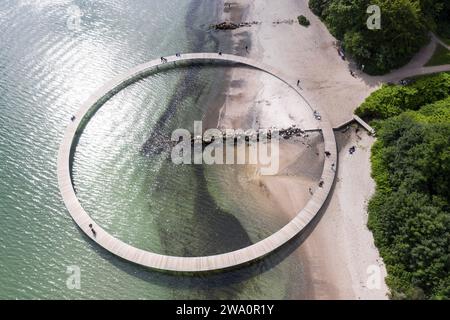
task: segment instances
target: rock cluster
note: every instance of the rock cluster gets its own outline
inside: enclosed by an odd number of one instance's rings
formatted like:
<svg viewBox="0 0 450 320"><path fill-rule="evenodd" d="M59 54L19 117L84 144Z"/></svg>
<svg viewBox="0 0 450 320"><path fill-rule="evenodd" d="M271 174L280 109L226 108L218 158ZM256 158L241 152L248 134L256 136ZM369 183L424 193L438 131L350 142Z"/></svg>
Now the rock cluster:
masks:
<svg viewBox="0 0 450 320"><path fill-rule="evenodd" d="M224 141L233 141L236 143L242 141L251 141L249 140L259 141L260 136L265 136L268 140L272 139L272 132L278 131L279 136L287 140L292 137L297 136L295 137L307 136L304 130L296 127L296 125L292 125L291 127L285 129L281 129L273 128L266 130L261 130L257 131L253 130L248 130L244 132L237 132L230 134L222 133L222 137ZM205 145L208 145L214 141L214 137L209 137L206 135L202 136L198 136L191 139L191 143L201 142Z"/></svg>
<svg viewBox="0 0 450 320"><path fill-rule="evenodd" d="M286 129L281 129L279 132L280 136L284 138L284 139L288 139L294 136L295 136L299 137L304 135L305 133L305 131L301 129L296 127L296 125L292 125L292 126Z"/></svg>
<svg viewBox="0 0 450 320"><path fill-rule="evenodd" d="M254 21L250 22L243 22L239 23L227 22L222 22L217 24L211 25L211 29L212 28L216 30L233 30L242 27L249 27L256 24L260 24L258 23L260 22Z"/></svg>

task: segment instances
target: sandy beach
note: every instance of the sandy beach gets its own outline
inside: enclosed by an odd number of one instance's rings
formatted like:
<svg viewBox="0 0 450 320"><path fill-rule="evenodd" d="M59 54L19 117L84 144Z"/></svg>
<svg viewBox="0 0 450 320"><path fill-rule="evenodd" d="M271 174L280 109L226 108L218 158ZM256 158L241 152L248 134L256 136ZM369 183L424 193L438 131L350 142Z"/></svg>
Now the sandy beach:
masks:
<svg viewBox="0 0 450 320"><path fill-rule="evenodd" d="M298 79L305 98L314 106L320 106L333 126L337 127L351 118L354 111L367 96L379 86L378 82L366 81L364 77L351 77L349 70L351 64L339 57L333 44L335 40L320 21L308 8L307 1L284 0L272 1L235 0L229 5L224 3L223 21L240 22L259 22L249 27L244 27L231 31L217 31L231 33L234 40L233 48L223 48L224 52L247 56L276 67L292 79ZM307 266L311 283L307 297L318 299L386 299L388 290L384 282L386 270L375 246L371 232L367 229L367 214L366 205L374 191L374 183L370 176L370 149L374 139L365 132L351 128L344 133L336 132L339 151L339 160L336 184L325 212L312 233L293 254ZM245 68L234 68L230 75L230 86L221 109L217 126L221 128L268 128L273 126L286 128L294 124L304 129L314 129L314 120L310 109L296 94L280 81L258 71ZM310 148L292 147L292 142L283 142L281 146L280 170L278 176L255 177L254 181L280 208L279 214L290 219L303 207L317 187L323 163L323 149L320 137L311 138ZM380 276L379 287L374 288L366 286L375 267ZM298 24L296 18L301 13L311 20L311 26L306 28ZM357 149L356 153L350 156L347 149L354 145ZM291 296L294 300L297 296L294 291Z"/></svg>

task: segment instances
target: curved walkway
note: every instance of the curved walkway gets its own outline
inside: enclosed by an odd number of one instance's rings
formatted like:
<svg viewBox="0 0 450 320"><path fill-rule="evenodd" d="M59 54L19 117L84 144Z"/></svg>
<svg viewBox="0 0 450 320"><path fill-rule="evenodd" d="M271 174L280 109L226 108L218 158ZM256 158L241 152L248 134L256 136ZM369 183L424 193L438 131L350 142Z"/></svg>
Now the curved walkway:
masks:
<svg viewBox="0 0 450 320"><path fill-rule="evenodd" d="M77 198L73 185L71 175L71 162L72 152L76 145L76 135L82 127L83 120L88 120L92 113L117 92L155 70L163 63L158 59L140 65L113 79L95 93L81 106L74 119L67 127L58 155L57 171L59 188L68 211L81 230L94 241L110 252L124 259L140 265L161 270L183 272L193 272L208 271L224 269L244 264L267 255L289 241L305 228L321 209L329 194L335 179L335 172L332 165L337 166L337 149L334 134L330 123L325 119L318 121L318 128L322 131L325 150L331 153L330 157L325 157L324 168L322 174L323 187L318 189L303 209L284 227L270 236L250 246L234 251L218 255L195 257L180 257L158 254L140 249L127 244L111 235L93 220L83 208ZM166 57L168 65L178 61L192 62L197 61L228 61L250 66L270 74L281 80L293 89L304 99L296 85L296 80L287 78L271 67L244 57L226 54L208 53L184 54L180 57L174 56ZM91 223L96 232L95 238L90 228Z"/></svg>
<svg viewBox="0 0 450 320"><path fill-rule="evenodd" d="M412 69L406 69L399 72L395 72L395 73L379 77L381 78L383 82L396 82L402 79L408 78L416 76L427 75L443 72L450 72L450 65L439 65L441 66L436 66L420 67Z"/></svg>
<svg viewBox="0 0 450 320"><path fill-rule="evenodd" d="M404 66L385 75L372 77L375 79L378 79L383 82L397 82L400 80L416 76L426 75L443 72L450 72L450 65L429 66L425 66L434 54L438 44L440 44L450 50L448 46L438 38L435 34L430 32L430 36L431 40L429 44L420 50L409 63Z"/></svg>
<svg viewBox="0 0 450 320"><path fill-rule="evenodd" d="M437 45L441 44L448 48L450 47L444 44L437 36L430 32L430 36L431 40L429 44L424 47L413 57L409 63L398 69L393 70L386 74L377 76L371 76L364 73L359 73L362 79L369 84L375 85L379 85L390 82L395 83L403 79L419 76L429 75L444 72L450 72L450 65L429 66L425 66L432 57L435 52Z"/></svg>

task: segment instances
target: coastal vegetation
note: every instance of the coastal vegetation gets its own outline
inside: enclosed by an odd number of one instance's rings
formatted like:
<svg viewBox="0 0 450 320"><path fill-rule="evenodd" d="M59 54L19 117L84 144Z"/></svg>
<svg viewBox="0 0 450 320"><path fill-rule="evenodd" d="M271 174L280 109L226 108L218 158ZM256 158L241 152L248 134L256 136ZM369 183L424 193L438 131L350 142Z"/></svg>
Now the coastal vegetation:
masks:
<svg viewBox="0 0 450 320"><path fill-rule="evenodd" d="M444 99L450 95L450 73L441 73L436 75L416 79L412 84L406 86L387 84L383 85L382 88L376 91L367 98L355 112L360 117L369 121L375 119L386 119L398 115L407 110L417 110L426 104L430 104L436 101Z"/></svg>
<svg viewBox="0 0 450 320"><path fill-rule="evenodd" d="M444 38L450 38L450 10L450 1L444 0L310 0L309 5L312 11L321 18L335 37L342 41L342 48L355 59L360 66L364 65L364 71L370 74L382 74L406 64L420 48L429 41L428 31L434 31L438 33ZM381 28L372 30L368 28L366 23L370 15L366 12L369 5L378 5L381 10Z"/></svg>
<svg viewBox="0 0 450 320"><path fill-rule="evenodd" d="M301 16L298 16L298 21L300 25L307 27L310 25L310 21L303 15L299 15Z"/></svg>
<svg viewBox="0 0 450 320"><path fill-rule="evenodd" d="M390 288L392 299L450 299L450 213L449 209L450 189L450 104L450 74L441 74L423 78L408 86L385 86L371 95L358 111L363 116L370 115L378 137L372 149L372 175L376 183L376 191L368 206L369 216L368 226L373 232L376 244L387 267L388 275L386 281ZM430 92L425 91L428 85Z"/></svg>

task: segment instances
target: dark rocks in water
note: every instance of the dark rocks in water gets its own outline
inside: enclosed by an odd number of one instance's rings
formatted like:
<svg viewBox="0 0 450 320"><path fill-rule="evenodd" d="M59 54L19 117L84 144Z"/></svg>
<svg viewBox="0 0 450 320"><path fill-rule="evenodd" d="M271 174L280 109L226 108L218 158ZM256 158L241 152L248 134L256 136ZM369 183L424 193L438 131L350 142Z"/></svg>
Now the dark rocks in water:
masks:
<svg viewBox="0 0 450 320"><path fill-rule="evenodd" d="M253 21L251 22L241 22L239 25L239 27L250 27L250 26L259 24L262 23L257 21Z"/></svg>
<svg viewBox="0 0 450 320"><path fill-rule="evenodd" d="M260 138L260 135L264 135L268 140L272 139L272 131L279 131L279 136L287 140L293 137L306 137L308 136L305 131L294 125L286 129L282 129L278 130L276 129L272 129L260 131L256 131L248 130L247 132L237 133L230 135L223 133L222 136L223 141L234 141L235 144L241 141L249 142L250 140L259 142ZM205 137L199 136L191 139L191 144L194 144L194 142L202 142L203 146L206 146L214 142L215 138L213 137Z"/></svg>
<svg viewBox="0 0 450 320"><path fill-rule="evenodd" d="M162 137L156 137L153 139L149 140L141 147L141 151L144 155L148 156L157 155L161 154L165 152L169 152L171 149L171 141L167 139L163 139Z"/></svg>
<svg viewBox="0 0 450 320"><path fill-rule="evenodd" d="M233 30L239 28L239 25L231 22L223 22L213 25L212 27L217 30Z"/></svg>
<svg viewBox="0 0 450 320"><path fill-rule="evenodd" d="M260 22L254 21L250 22L243 22L239 23L227 22L222 22L217 24L211 25L211 28L218 30L233 30L237 29L241 27L249 27L253 25L260 24Z"/></svg>
<svg viewBox="0 0 450 320"><path fill-rule="evenodd" d="M293 24L294 22L294 20L292 19L287 19L283 20L279 20L271 22L275 25L282 24Z"/></svg>
<svg viewBox="0 0 450 320"><path fill-rule="evenodd" d="M253 141L259 142L262 136L268 140L272 140L272 132L278 131L280 137L287 140L293 137L302 137L307 138L309 135L303 130L295 126L297 125L293 125L286 129L279 129L257 130L258 131L248 130L245 132L237 132L230 134L223 132L221 137L208 136L208 135L203 136L201 135L193 137L188 141L183 142L192 145L196 142L201 143L203 148L211 144L217 139L222 138L224 143L231 140L235 144L242 142L250 143L248 142ZM147 156L160 154L164 152L168 152L176 145L183 141L173 141L159 137L147 141L140 150Z"/></svg>
<svg viewBox="0 0 450 320"><path fill-rule="evenodd" d="M300 137L304 135L305 133L305 131L299 128L298 128L294 125L286 129L281 129L279 132L280 136L284 138L284 139L288 139L294 136Z"/></svg>

